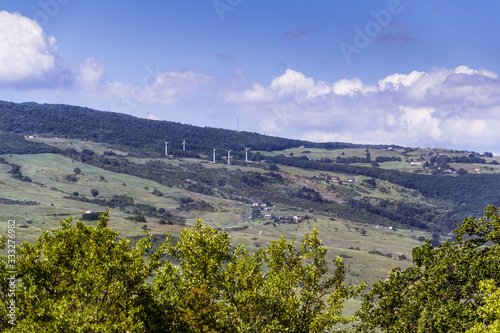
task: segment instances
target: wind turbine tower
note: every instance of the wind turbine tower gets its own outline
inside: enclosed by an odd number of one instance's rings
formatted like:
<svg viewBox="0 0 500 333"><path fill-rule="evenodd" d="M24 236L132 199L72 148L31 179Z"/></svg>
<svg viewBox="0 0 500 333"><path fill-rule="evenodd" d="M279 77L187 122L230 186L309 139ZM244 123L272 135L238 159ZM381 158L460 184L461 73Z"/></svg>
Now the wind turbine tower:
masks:
<svg viewBox="0 0 500 333"><path fill-rule="evenodd" d="M185 151L186 140L184 138L183 143L183 151Z"/></svg>
<svg viewBox="0 0 500 333"><path fill-rule="evenodd" d="M248 163L248 150L251 148L247 148L243 146L242 146L245 150L246 163Z"/></svg>
<svg viewBox="0 0 500 333"><path fill-rule="evenodd" d="M216 161L216 157L215 153L216 149L214 147L213 149L213 162L215 165Z"/></svg>
<svg viewBox="0 0 500 333"><path fill-rule="evenodd" d="M169 142L165 141L165 156L168 157L168 143Z"/></svg>
<svg viewBox="0 0 500 333"><path fill-rule="evenodd" d="M228 164L230 164L230 154L231 150L226 151L228 152Z"/></svg>

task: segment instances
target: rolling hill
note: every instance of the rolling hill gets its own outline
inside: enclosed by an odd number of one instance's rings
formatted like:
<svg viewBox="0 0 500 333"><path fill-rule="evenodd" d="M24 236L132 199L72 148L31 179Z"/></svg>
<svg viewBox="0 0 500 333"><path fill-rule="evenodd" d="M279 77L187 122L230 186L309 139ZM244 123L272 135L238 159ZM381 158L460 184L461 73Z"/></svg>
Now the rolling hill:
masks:
<svg viewBox="0 0 500 333"><path fill-rule="evenodd" d="M453 224L468 216L479 216L486 205L499 203L500 167L490 153L463 152L446 149L425 149L379 145L360 145L345 143L315 143L212 128L205 128L163 121L150 121L129 116L71 106L0 102L0 221L15 219L22 222L23 230L18 233L20 240L33 241L42 230L57 226L59 219L66 216L89 217L88 211L98 212L110 207L113 225L123 237L137 237L146 229L158 236L168 231L177 236L184 225L192 225L197 217L210 225L228 230L234 243L242 243L254 250L282 234L299 237L317 227L323 241L330 249L331 258L341 254L347 262L348 281L355 282L363 281L372 282L384 277L389 269L396 266L408 267L412 249L426 238L447 239ZM168 157L164 156L164 140L172 142ZM250 146L249 163L245 162L245 151L240 145ZM233 149L229 165L227 159L226 148ZM216 164L212 162L213 147L217 147ZM185 139L188 144L184 152L181 143Z"/></svg>

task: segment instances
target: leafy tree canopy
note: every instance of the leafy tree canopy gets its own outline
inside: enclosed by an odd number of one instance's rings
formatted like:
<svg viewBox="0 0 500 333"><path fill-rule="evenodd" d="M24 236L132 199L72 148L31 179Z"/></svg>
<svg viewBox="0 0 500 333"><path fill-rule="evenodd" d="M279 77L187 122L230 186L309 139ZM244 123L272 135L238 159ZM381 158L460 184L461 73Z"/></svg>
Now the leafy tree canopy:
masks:
<svg viewBox="0 0 500 333"><path fill-rule="evenodd" d="M179 241L174 245L169 235L151 256L144 257L151 245L152 235L148 234L132 248L129 240L118 238L118 233L108 228L108 213L104 212L96 225L88 225L70 218L61 221L61 226L49 232L45 230L34 244L24 243L17 248L15 299L16 305L15 327L8 323L6 307L8 301L7 256L0 257L2 283L0 291L0 329L13 332L281 332L322 332L339 323L350 323L354 318L341 316L344 300L358 294L364 286L349 287L344 284L344 269L341 258L337 258L335 272L329 272L325 256L328 248L322 246L315 230L296 247L295 239L287 240L282 237L252 255L243 247L230 248L230 237L227 232L204 226L198 221L194 227L183 229ZM164 253L176 258L176 264L159 259ZM0 245L5 246L4 237Z"/></svg>
<svg viewBox="0 0 500 333"><path fill-rule="evenodd" d="M414 266L404 270L394 268L386 280L377 282L373 287L372 291L366 294L361 309L358 313L363 323L357 329L361 332L370 332L377 328L387 332L465 332L473 327L473 332L491 332L480 328L499 324L500 318L497 308L491 306L498 303L498 292L494 289L500 278L500 263L498 259L500 247L500 218L496 207L488 206L484 211L482 219L468 218L455 231L456 241L443 243L436 247L427 242L412 251Z"/></svg>

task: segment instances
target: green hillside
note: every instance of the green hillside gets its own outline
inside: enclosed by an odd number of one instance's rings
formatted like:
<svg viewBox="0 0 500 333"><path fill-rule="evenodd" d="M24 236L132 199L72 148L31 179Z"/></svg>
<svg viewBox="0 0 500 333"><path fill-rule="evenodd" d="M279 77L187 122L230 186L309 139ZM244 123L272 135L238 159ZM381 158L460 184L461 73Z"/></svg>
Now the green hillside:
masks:
<svg viewBox="0 0 500 333"><path fill-rule="evenodd" d="M110 207L113 227L124 237L139 236L146 229L158 235L170 232L177 236L184 225L193 225L197 217L212 226L229 230L234 244L242 243L254 251L281 234L300 237L318 227L322 241L330 248L330 259L341 254L347 262L348 280L373 282L383 277L392 266L407 267L411 262L395 258L410 258L412 248L420 244L424 238L446 240L453 224L468 216L479 216L486 205L500 203L499 194L492 190L500 184L499 165L491 154L437 149L420 149L375 145L359 145L343 143L314 143L211 128L204 128L162 121L149 121L124 115L64 105L19 104L0 102L0 153L1 221L16 218L24 227L18 238L33 241L42 230L57 226L59 219L68 216L82 217L87 211L100 212ZM169 157L164 157L164 138L176 143L169 151ZM224 147L234 148L229 165ZM249 148L249 163L245 162L243 143ZM216 164L212 162L212 147L217 147ZM185 152L180 146L185 137L188 144Z"/></svg>

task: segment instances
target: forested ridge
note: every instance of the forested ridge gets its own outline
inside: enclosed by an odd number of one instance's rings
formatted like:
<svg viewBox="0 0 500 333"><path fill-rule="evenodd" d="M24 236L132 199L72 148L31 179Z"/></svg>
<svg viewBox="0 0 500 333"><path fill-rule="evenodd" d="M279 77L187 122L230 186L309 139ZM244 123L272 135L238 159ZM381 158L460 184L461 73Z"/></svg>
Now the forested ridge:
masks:
<svg viewBox="0 0 500 333"><path fill-rule="evenodd" d="M193 156L201 153L205 154L214 147L221 149L242 149L241 144L256 150L280 150L305 145L309 147L328 148L383 147L375 145L361 145L346 143L315 143L269 136L256 133L195 126L166 121L157 121L139 118L124 114L94 110L89 108L68 105L27 103L16 103L0 101L0 131L27 134L35 134L75 138L108 143L144 156L162 156L164 152L164 140L169 141L172 153L182 151L182 141L186 139L189 152L183 153Z"/></svg>

